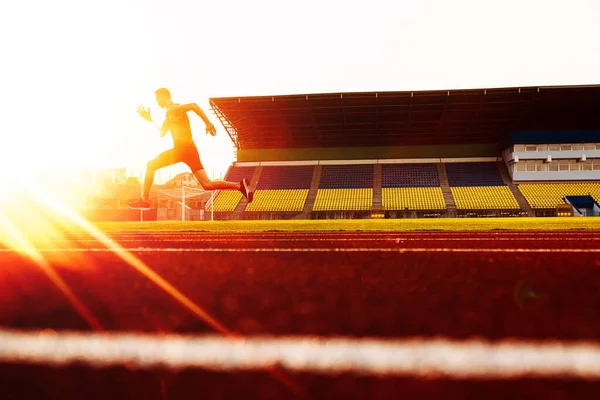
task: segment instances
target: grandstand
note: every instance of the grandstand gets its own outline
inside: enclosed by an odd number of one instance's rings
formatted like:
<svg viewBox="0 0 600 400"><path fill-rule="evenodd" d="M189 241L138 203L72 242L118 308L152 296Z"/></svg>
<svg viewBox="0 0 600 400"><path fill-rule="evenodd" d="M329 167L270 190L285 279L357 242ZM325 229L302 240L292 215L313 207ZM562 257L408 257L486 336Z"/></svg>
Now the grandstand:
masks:
<svg viewBox="0 0 600 400"><path fill-rule="evenodd" d="M237 204L218 208L222 218L369 218L373 209L383 209L387 218L421 217L555 215L557 206L565 203L566 196L591 195L597 202L600 191L600 122L594 108L600 98L600 86L565 86L561 87L525 87L432 91L312 94L210 98L211 107L226 129L236 147L237 160L231 168L229 174L242 168L256 168L253 184L257 191L254 203L246 205L239 195L233 200L226 200L234 194L220 193L215 204Z"/></svg>

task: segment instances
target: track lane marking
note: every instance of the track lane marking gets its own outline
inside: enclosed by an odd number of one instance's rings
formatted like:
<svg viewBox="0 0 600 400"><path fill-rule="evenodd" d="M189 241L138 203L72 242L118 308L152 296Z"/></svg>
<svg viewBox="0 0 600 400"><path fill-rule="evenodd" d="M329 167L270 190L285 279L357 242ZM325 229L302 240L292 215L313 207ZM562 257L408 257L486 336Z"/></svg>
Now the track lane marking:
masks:
<svg viewBox="0 0 600 400"><path fill-rule="evenodd" d="M435 252L450 253L561 253L600 253L600 248L562 248L558 249L554 248L544 248L540 249L532 248L275 248L168 248L135 247L129 248L38 248L37 251L45 253L76 252L106 252L110 253L125 252L239 252L281 252L285 253L292 252L373 252L420 253ZM5 249L0 249L0 253L20 253L18 249Z"/></svg>
<svg viewBox="0 0 600 400"><path fill-rule="evenodd" d="M311 238L237 238L191 238L187 239L179 238L175 239L165 238L124 239L114 239L121 243L134 242L168 242L181 243L204 242L270 242L274 241L279 242L300 241L313 242L343 242L354 241L358 242L365 241L394 241L398 240L409 241L513 241L517 240L528 241L556 241L556 239L540 238L497 238L493 237L485 238L433 238L425 237L421 238L409 237L364 238L357 239L355 238L316 238ZM600 237L591 237L589 238L561 238L560 241L576 241L587 240L600 241ZM78 239L78 243L99 243L92 239ZM57 243L71 242L63 238L62 240L42 241L37 242Z"/></svg>
<svg viewBox="0 0 600 400"><path fill-rule="evenodd" d="M225 338L213 335L163 335L120 333L99 333L28 331L24 332L0 330L0 361L4 363L37 364L60 366L77 363L98 367L130 365L139 368L196 368L234 372L280 366L287 370L327 374L352 373L363 375L403 375L437 377L441 376L462 379L507 379L527 377L567 377L600 380L600 345L595 342L500 341L427 339L423 338L387 340L304 336Z"/></svg>

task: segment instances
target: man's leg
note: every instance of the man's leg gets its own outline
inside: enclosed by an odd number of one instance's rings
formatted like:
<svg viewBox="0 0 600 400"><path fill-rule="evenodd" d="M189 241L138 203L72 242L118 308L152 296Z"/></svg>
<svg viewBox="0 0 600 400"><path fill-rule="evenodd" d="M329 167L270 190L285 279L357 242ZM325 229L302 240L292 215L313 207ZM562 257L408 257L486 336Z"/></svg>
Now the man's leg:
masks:
<svg viewBox="0 0 600 400"><path fill-rule="evenodd" d="M232 182L221 180L211 180L206 173L205 169L201 169L193 173L195 177L202 187L206 190L241 190L241 182Z"/></svg>
<svg viewBox="0 0 600 400"><path fill-rule="evenodd" d="M206 190L239 190L248 200L248 202L252 202L253 198L253 193L250 189L248 181L245 177L239 182L232 182L220 180L211 180L208 176L200 160L198 151L195 145L189 145L181 148L179 153L181 160L187 164L202 187Z"/></svg>
<svg viewBox="0 0 600 400"><path fill-rule="evenodd" d="M129 205L130 208L139 209L145 209L150 208L149 201L149 195L154 179L156 171L160 169L177 163L176 154L173 148L162 153L154 159L148 162L143 184L143 191L141 199Z"/></svg>
<svg viewBox="0 0 600 400"><path fill-rule="evenodd" d="M220 180L211 180L208 176L204 168L203 168L194 172L194 176L205 190L237 190L241 191L243 195L247 198L248 202L252 202L253 198L253 191L250 190L248 182L246 178L239 182L232 182Z"/></svg>
<svg viewBox="0 0 600 400"><path fill-rule="evenodd" d="M155 174L158 169L155 164L154 165L152 160L147 165L146 171L143 184L142 200L146 202L149 201L149 196L152 185L154 180Z"/></svg>
<svg viewBox="0 0 600 400"><path fill-rule="evenodd" d="M155 176L156 171L160 169L177 163L178 161L176 155L175 149L171 149L162 153L157 157L149 162L148 162L145 176L144 180L143 189L142 200L147 201L149 200L150 189L151 189Z"/></svg>

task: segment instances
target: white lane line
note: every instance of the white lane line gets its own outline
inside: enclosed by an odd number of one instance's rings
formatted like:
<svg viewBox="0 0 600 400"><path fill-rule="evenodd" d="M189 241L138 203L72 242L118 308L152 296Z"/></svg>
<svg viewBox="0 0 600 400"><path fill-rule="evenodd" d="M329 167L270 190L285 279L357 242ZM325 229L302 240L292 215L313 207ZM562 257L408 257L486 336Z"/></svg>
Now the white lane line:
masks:
<svg viewBox="0 0 600 400"><path fill-rule="evenodd" d="M308 336L224 338L219 336L191 336L109 333L39 332L0 331L0 362L7 363L43 364L55 366L82 363L92 366L115 366L130 365L137 368L198 368L223 371L256 370L278 365L288 370L326 374L353 373L364 375L399 375L483 379L505 379L525 377L562 377L600 379L600 344L593 342L526 342L514 341L490 342L479 340L455 341L439 339L386 340L312 337Z"/></svg>
<svg viewBox="0 0 600 400"><path fill-rule="evenodd" d="M240 233L228 232L180 232L160 233L140 232L118 233L113 233L113 235L148 235L165 236L174 235L207 236L262 236L267 237L284 235L291 236L345 236L349 237L360 236L381 236L401 234L419 236L437 235L458 236L488 235L493 236L499 235L503 236L508 235L592 235L600 233L600 229L596 230L560 230L556 231L542 230L535 230L523 231L499 229L499 230L466 231L422 230L360 231L351 232L335 231L320 231L298 232L284 231L262 232L244 232Z"/></svg>
<svg viewBox="0 0 600 400"><path fill-rule="evenodd" d="M141 247L133 247L131 248L36 248L37 251L46 253L75 252L132 252L136 253L143 252L176 252L180 253L191 252L279 252L287 253L292 252L382 252L407 253L480 253L484 252L503 253L600 253L600 249L596 248L591 249L585 248L543 248L539 249L517 248L163 248ZM19 252L18 249L5 249L0 249L0 253L10 253Z"/></svg>
<svg viewBox="0 0 600 400"><path fill-rule="evenodd" d="M398 240L405 241L512 241L516 240L531 241L539 241L556 240L545 238L498 238L494 237L484 238L455 238L451 237L445 238L439 238L423 237L419 238L413 237L396 237L374 238L288 238L284 237L280 238L233 238L162 238L114 239L120 243L161 242L183 243L222 242L270 242L274 241L279 242L301 241L312 242L323 242L327 241L332 242L361 241L394 241ZM58 243L78 241L78 243L98 243L98 241L93 239L82 239L74 240L60 239L62 240L42 241L37 241L40 243ZM561 241L574 241L589 240L600 241L600 237L590 237L588 238L561 238Z"/></svg>
<svg viewBox="0 0 600 400"><path fill-rule="evenodd" d="M276 237L300 237L304 236L311 237L317 236L328 237L338 237L343 236L348 237L379 236L409 235L412 236L471 236L488 236L492 237L501 236L593 236L600 234L600 230L546 231L541 230L521 231L505 230L489 231L444 231L434 230L432 231L389 231L381 232L377 231L343 232L290 232L286 231L276 232L246 232L242 233L228 232L170 232L166 233L154 232L138 232L106 233L114 237L125 237L129 236L152 237L186 236L195 237L263 237L267 238ZM80 234L74 233L69 236L74 237L89 236L84 233Z"/></svg>

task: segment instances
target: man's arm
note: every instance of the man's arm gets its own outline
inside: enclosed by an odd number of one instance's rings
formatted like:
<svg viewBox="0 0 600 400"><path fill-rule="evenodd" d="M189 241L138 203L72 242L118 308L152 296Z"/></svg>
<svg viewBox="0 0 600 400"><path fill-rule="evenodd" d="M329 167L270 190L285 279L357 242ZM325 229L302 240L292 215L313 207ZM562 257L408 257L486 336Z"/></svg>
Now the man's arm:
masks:
<svg viewBox="0 0 600 400"><path fill-rule="evenodd" d="M183 105L175 104L171 105L166 112L175 118L178 118L181 114L186 112L191 111L195 112L206 124L207 132L214 136L216 133L216 129L212 123L208 118L202 109L195 103L190 103L186 104L181 104Z"/></svg>
<svg viewBox="0 0 600 400"><path fill-rule="evenodd" d="M150 123L151 121L156 127L159 131L161 139L163 137L164 137L169 130L169 129L166 118L165 121L163 123L162 127L157 124L153 121L151 119Z"/></svg>
<svg viewBox="0 0 600 400"><path fill-rule="evenodd" d="M140 106L139 105L137 110L140 115L143 118L147 121L151 123L159 130L160 136L161 138L164 137L169 130L167 122L167 120L164 121L162 127L158 126L152 119L150 115L150 110L148 109L147 111L144 107Z"/></svg>

